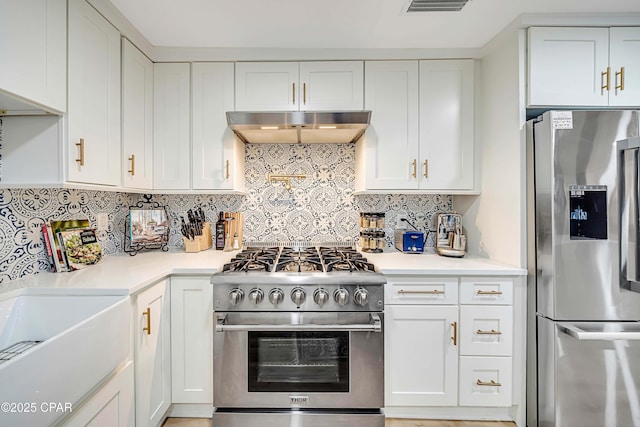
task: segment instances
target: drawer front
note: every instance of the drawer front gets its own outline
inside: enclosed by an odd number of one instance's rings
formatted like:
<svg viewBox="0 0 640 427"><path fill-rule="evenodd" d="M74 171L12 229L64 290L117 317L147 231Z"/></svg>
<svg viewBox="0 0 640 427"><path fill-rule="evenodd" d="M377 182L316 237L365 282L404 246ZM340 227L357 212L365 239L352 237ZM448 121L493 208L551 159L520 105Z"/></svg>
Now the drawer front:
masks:
<svg viewBox="0 0 640 427"><path fill-rule="evenodd" d="M459 406L478 406L507 407L512 405L512 357L478 357L462 356L460 360L459 373Z"/></svg>
<svg viewBox="0 0 640 427"><path fill-rule="evenodd" d="M460 304L488 304L511 305L513 302L513 278L475 277L462 277L460 284Z"/></svg>
<svg viewBox="0 0 640 427"><path fill-rule="evenodd" d="M460 306L460 353L464 355L487 356L511 356L513 344L513 311L511 306Z"/></svg>
<svg viewBox="0 0 640 427"><path fill-rule="evenodd" d="M458 304L458 278L417 278L388 278L385 290L385 304Z"/></svg>

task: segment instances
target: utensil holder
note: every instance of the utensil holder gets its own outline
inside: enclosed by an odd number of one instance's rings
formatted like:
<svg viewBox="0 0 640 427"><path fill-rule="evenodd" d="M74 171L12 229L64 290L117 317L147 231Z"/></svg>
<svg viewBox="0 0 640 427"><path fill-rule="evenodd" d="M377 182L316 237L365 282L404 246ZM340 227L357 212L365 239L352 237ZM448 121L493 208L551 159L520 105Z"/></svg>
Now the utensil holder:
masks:
<svg viewBox="0 0 640 427"><path fill-rule="evenodd" d="M201 249L200 243L201 239L201 236L195 236L193 240L183 236L183 240L184 244L185 252L191 253L195 252L199 252Z"/></svg>

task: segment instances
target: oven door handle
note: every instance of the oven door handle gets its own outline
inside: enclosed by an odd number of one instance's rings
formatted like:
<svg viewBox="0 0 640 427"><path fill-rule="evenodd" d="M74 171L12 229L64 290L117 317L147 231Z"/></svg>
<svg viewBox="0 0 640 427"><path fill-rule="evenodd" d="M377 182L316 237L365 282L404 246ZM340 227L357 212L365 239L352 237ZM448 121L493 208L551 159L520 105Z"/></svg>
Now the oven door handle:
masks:
<svg viewBox="0 0 640 427"><path fill-rule="evenodd" d="M272 324L226 324L227 317L226 314L222 315L218 315L215 332L220 332L231 331L235 332L240 331L339 331L362 332L382 332L381 318L376 313L370 313L370 323L366 324Z"/></svg>

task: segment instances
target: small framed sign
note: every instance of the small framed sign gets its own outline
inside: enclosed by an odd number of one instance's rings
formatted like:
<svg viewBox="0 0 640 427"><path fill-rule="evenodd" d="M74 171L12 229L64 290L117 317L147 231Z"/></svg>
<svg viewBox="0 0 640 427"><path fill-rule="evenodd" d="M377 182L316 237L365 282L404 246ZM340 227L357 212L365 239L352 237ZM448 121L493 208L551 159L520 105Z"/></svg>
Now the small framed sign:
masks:
<svg viewBox="0 0 640 427"><path fill-rule="evenodd" d="M141 250L148 249L160 249L163 251L168 251L169 223L169 217L166 207L162 206L157 202L151 201L152 195L147 194L142 197L146 200L138 202L135 206L130 206L128 215L125 221L125 240L124 251L132 255L134 255Z"/></svg>

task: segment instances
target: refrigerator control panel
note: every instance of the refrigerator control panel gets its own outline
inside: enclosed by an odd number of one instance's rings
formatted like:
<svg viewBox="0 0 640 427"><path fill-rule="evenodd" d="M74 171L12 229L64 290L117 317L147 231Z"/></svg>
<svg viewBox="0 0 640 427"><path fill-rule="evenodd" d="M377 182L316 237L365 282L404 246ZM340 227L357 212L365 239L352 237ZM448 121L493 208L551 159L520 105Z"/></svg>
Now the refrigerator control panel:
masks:
<svg viewBox="0 0 640 427"><path fill-rule="evenodd" d="M570 212L569 210L570 231L570 240L576 240L607 239L607 186L581 186L573 185L569 186Z"/></svg>

